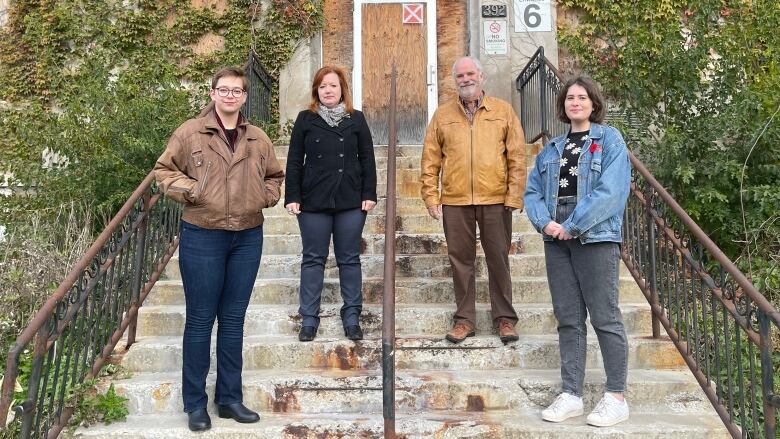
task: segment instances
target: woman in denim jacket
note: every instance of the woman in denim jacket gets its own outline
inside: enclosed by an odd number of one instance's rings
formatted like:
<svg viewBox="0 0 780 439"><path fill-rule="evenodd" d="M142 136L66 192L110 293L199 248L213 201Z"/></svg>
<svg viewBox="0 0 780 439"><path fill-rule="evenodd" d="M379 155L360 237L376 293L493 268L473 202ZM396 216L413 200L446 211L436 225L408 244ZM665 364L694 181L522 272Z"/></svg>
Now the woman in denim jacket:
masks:
<svg viewBox="0 0 780 439"><path fill-rule="evenodd" d="M543 233L547 274L554 311L558 324L561 362L562 392L542 414L542 418L553 423L584 414L582 399L586 360L586 318L588 314L599 341L607 377L605 395L587 418L587 423L596 426L610 426L628 419L629 411L623 396L626 384L628 345L618 301L618 280L622 221L630 183L630 167L626 145L617 129L603 124L605 105L598 84L586 77L578 77L566 83L557 97L556 110L559 120L571 124L570 131L551 140L537 156L534 169L530 172L525 197L527 215L538 232Z"/></svg>

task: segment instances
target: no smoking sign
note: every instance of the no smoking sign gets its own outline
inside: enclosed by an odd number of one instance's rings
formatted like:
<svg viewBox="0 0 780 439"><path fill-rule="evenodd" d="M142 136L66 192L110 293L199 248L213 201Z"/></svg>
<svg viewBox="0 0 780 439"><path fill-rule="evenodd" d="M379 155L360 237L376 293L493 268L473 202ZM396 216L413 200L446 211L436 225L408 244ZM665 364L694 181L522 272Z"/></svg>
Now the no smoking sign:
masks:
<svg viewBox="0 0 780 439"><path fill-rule="evenodd" d="M484 49L486 54L493 55L506 55L508 51L507 24L506 20L490 20L484 22Z"/></svg>

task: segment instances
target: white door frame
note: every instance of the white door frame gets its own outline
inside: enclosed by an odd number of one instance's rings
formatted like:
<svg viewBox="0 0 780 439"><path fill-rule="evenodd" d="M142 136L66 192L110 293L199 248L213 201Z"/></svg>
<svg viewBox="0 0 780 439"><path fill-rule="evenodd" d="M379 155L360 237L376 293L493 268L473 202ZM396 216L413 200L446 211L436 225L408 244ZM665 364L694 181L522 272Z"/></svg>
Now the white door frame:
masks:
<svg viewBox="0 0 780 439"><path fill-rule="evenodd" d="M353 49L354 57L352 77L353 97L353 107L362 109L362 4L402 3L421 3L426 5L426 24L427 64L426 71L427 93L427 118L429 122L438 105L438 82L436 18L436 0L354 0L353 15Z"/></svg>

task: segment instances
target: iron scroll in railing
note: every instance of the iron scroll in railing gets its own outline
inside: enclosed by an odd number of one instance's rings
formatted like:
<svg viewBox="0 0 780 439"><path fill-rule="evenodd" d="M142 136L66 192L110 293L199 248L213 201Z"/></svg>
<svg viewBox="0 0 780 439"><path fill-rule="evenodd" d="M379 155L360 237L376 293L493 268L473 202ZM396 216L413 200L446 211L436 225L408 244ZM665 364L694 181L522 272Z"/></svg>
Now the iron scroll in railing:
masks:
<svg viewBox="0 0 780 439"><path fill-rule="evenodd" d="M780 370L780 352L773 351L772 340L780 337L780 314L690 218L633 154L630 158L635 172L624 224L623 259L651 305L654 323L654 336L658 337L657 322L663 325L733 437L774 439L778 433L776 421L780 398L775 376Z"/></svg>
<svg viewBox="0 0 780 439"><path fill-rule="evenodd" d="M127 346L134 343L138 309L177 247L181 210L180 205L161 194L154 183L154 176L151 172L144 180L35 316L10 349L0 397L0 420L3 424L14 397L14 385L19 375L19 360L29 349L32 342L32 369L26 377L28 385L26 396L15 409L16 419L21 420L21 437L56 437L65 426L73 412L72 392L86 380L96 377L117 343L127 333Z"/></svg>

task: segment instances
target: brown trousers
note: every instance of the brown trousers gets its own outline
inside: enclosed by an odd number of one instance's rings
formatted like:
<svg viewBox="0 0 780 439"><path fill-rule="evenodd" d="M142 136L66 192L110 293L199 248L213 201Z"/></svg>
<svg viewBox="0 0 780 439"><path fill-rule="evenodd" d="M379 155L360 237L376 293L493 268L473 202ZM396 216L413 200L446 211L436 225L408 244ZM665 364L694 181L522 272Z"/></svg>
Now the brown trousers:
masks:
<svg viewBox="0 0 780 439"><path fill-rule="evenodd" d="M479 225L480 239L485 254L488 271L492 318L494 324L500 319L505 319L515 324L518 318L512 304L512 286L508 254L510 249L512 228L512 213L501 204L491 205L443 206L443 226L448 249L448 254L452 269L456 304L455 321L467 321L476 327L476 288L475 269L477 236L476 229Z"/></svg>

